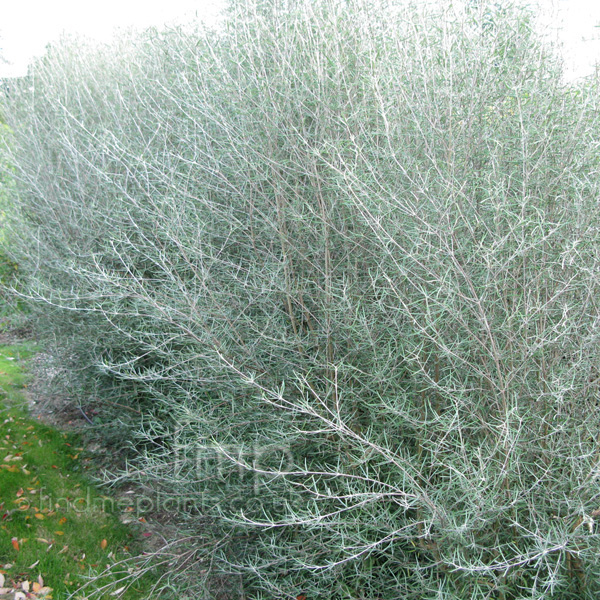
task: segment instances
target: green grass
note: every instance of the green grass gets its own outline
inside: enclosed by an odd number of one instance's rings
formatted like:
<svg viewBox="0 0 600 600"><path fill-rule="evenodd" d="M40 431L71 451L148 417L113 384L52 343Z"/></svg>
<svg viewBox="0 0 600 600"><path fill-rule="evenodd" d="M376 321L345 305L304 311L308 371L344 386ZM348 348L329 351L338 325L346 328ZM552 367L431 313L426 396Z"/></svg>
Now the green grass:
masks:
<svg viewBox="0 0 600 600"><path fill-rule="evenodd" d="M70 597L79 598L152 598L150 588L156 579L150 571L122 593L112 594L132 580L118 581L129 574L128 569L136 569L135 553L139 551L135 531L118 519L118 510L132 510L103 495L93 487L83 473L89 458L77 437L60 432L27 415L24 391L30 378L23 364L36 351L32 343L0 347L0 571L5 579L5 587L29 585L30 591L39 590L29 597L63 599ZM90 578L96 579L83 594L76 591Z"/></svg>

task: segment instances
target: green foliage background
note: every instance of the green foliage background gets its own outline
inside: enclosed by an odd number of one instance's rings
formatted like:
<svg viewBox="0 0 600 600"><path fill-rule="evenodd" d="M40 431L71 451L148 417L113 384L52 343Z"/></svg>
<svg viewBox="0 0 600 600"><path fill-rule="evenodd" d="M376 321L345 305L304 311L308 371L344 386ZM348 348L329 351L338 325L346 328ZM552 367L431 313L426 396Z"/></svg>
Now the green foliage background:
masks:
<svg viewBox="0 0 600 600"><path fill-rule="evenodd" d="M136 456L117 480L132 479L167 496L191 498L192 509L181 512L180 590L211 597L218 581L241 582L247 598L375 598L595 598L598 592L598 347L598 107L595 81L575 89L562 84L559 64L535 35L531 13L518 7L413 9L400 2L306 0L293 5L249 1L231 3L229 18L220 30L150 31L98 49L68 39L41 59L4 108L15 135L13 160L19 180L19 210L12 226L14 258L26 273L25 291L38 330L77 373L78 394L128 406L114 417L132 433ZM191 551L204 575L185 576Z"/></svg>

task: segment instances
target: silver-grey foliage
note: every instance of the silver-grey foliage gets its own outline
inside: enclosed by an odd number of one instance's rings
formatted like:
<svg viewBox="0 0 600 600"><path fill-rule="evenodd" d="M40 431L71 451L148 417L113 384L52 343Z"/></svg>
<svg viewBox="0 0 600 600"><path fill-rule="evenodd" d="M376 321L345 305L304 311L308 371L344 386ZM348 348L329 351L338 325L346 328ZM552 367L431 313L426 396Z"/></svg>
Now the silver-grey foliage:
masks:
<svg viewBox="0 0 600 600"><path fill-rule="evenodd" d="M598 263L598 105L593 84L577 89L562 85L559 65L534 35L528 12L514 7L492 13L466 6L415 11L395 2L303 0L289 6L249 0L233 3L231 17L219 31L152 31L99 50L64 42L39 61L5 110L13 130L21 199L11 247L28 276L27 293L41 331L51 332L66 356L108 401L127 403L142 415L136 426L138 456L118 478L133 478L163 494L194 499L183 519L204 569L240 576L248 598L372 598L595 598L600 590L598 409L600 286Z"/></svg>

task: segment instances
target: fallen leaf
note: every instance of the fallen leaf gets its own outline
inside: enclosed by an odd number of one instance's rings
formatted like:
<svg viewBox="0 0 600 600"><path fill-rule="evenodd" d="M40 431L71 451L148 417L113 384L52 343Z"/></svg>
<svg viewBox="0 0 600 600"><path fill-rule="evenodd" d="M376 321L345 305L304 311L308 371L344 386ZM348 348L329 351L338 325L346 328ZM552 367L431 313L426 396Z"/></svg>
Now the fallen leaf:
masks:
<svg viewBox="0 0 600 600"><path fill-rule="evenodd" d="M35 516L38 520L44 520L45 518L45 516L44 515L40 513L36 513Z"/></svg>
<svg viewBox="0 0 600 600"><path fill-rule="evenodd" d="M111 596L116 596L121 594L126 588L126 586L124 586L120 588L111 593Z"/></svg>
<svg viewBox="0 0 600 600"><path fill-rule="evenodd" d="M106 539L103 539L100 544L101 548L104 549L107 547L107 543L108 543Z"/></svg>
<svg viewBox="0 0 600 600"><path fill-rule="evenodd" d="M17 461L23 460L23 457L18 455L14 456L9 454L4 458L4 462L8 462Z"/></svg>
<svg viewBox="0 0 600 600"><path fill-rule="evenodd" d="M18 551L19 551L19 542L17 538L15 537L14 536L11 540L12 545L15 550Z"/></svg>

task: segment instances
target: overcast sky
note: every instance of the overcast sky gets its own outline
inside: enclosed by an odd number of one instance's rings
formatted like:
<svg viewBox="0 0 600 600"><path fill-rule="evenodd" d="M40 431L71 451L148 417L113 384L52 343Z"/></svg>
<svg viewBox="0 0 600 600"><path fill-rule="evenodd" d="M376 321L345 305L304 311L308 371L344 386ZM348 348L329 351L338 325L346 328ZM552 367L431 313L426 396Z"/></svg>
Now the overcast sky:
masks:
<svg viewBox="0 0 600 600"><path fill-rule="evenodd" d="M77 33L100 40L108 40L116 28L141 27L186 21L197 15L207 21L214 21L223 0L0 0L0 54L11 64L0 64L0 77L7 77L25 75L28 64L33 57L42 55L47 44L60 36L62 32Z"/></svg>
<svg viewBox="0 0 600 600"><path fill-rule="evenodd" d="M214 21L223 0L0 0L0 52L11 64L0 64L0 77L23 76L32 57L42 55L46 45L57 38L63 31L79 33L100 40L107 40L117 27L141 27L186 21L196 15L210 22ZM600 0L536 0L542 5L549 34L564 43L568 79L572 79L592 73L595 63L600 61Z"/></svg>
<svg viewBox="0 0 600 600"><path fill-rule="evenodd" d="M555 29L559 40L563 43L568 78L572 79L591 74L594 70L596 63L600 63L600 0L540 0L544 6L549 26Z"/></svg>

